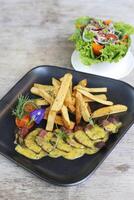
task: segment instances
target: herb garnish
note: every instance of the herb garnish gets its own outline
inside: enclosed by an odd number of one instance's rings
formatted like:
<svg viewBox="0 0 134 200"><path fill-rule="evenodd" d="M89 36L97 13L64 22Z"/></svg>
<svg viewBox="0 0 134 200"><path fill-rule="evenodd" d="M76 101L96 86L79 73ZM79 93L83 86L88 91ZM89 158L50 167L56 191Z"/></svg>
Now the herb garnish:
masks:
<svg viewBox="0 0 134 200"><path fill-rule="evenodd" d="M16 116L17 118L21 119L23 117L24 113L23 105L28 101L29 101L29 97L27 96L20 95L18 98L18 103L16 107L12 112L12 114Z"/></svg>
<svg viewBox="0 0 134 200"><path fill-rule="evenodd" d="M65 141L67 140L68 136L65 132L60 130L60 129L56 130L55 129L56 136L57 136Z"/></svg>
<svg viewBox="0 0 134 200"><path fill-rule="evenodd" d="M88 123L93 126L95 125L93 120L92 117L90 117Z"/></svg>

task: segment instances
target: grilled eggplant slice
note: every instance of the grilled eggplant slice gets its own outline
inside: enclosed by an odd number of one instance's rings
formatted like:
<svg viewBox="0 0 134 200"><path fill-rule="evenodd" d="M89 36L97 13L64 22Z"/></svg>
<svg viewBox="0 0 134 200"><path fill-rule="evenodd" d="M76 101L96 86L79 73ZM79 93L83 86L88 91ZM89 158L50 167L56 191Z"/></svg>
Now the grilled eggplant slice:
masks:
<svg viewBox="0 0 134 200"><path fill-rule="evenodd" d="M116 124L110 122L109 124L108 122L108 124L104 126L105 130L114 134L115 133L117 133L119 129L122 125L122 123L120 122Z"/></svg>
<svg viewBox="0 0 134 200"><path fill-rule="evenodd" d="M49 156L52 158L57 158L62 156L66 153L56 148L55 149L50 152L49 151Z"/></svg>
<svg viewBox="0 0 134 200"><path fill-rule="evenodd" d="M36 142L42 149L48 153L52 151L54 148L52 144L50 142L51 138L52 140L53 134L52 132L48 132L44 137L38 136L37 136L35 140L36 140Z"/></svg>
<svg viewBox="0 0 134 200"><path fill-rule="evenodd" d="M100 149L95 147L93 148L86 148L85 150L85 154L91 155L97 153L99 150Z"/></svg>
<svg viewBox="0 0 134 200"><path fill-rule="evenodd" d="M77 142L74 138L74 133L71 133L68 137L66 141L67 141L67 143L73 147L81 149L84 149L85 147L85 146Z"/></svg>
<svg viewBox="0 0 134 200"><path fill-rule="evenodd" d="M94 145L91 139L86 135L84 131L80 130L79 130L75 132L74 135L75 139L81 144L87 147L92 148L94 147Z"/></svg>
<svg viewBox="0 0 134 200"><path fill-rule="evenodd" d="M56 145L57 149L58 149L65 152L69 152L72 151L72 147L68 144L61 138L58 138L57 147Z"/></svg>
<svg viewBox="0 0 134 200"><path fill-rule="evenodd" d="M37 160L42 158L46 156L46 154L42 149L39 154L38 154L34 152L28 148L24 146L23 147L19 145L17 145L15 149L17 152L26 157L30 159Z"/></svg>
<svg viewBox="0 0 134 200"><path fill-rule="evenodd" d="M39 153L41 151L41 147L38 145L37 144L35 141L36 136L38 135L41 129L39 128L36 129L28 134L24 140L25 144L25 146L36 153Z"/></svg>
<svg viewBox="0 0 134 200"><path fill-rule="evenodd" d="M64 154L63 157L70 160L74 160L74 159L82 157L85 153L85 151L86 150L82 149L73 148L72 151L69 152Z"/></svg>
<svg viewBox="0 0 134 200"><path fill-rule="evenodd" d="M86 130L85 132L88 137L92 140L97 140L105 137L106 135L107 134L105 130L97 125L95 125L91 128Z"/></svg>

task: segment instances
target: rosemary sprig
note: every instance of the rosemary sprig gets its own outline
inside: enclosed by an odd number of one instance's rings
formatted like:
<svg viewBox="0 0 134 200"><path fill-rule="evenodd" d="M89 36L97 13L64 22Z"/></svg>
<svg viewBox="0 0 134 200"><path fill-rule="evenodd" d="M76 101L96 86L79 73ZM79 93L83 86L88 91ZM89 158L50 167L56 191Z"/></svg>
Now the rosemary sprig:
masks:
<svg viewBox="0 0 134 200"><path fill-rule="evenodd" d="M28 101L29 101L29 97L27 96L20 95L18 98L18 102L16 107L12 112L12 114L16 116L17 118L21 119L23 117L24 113L23 105Z"/></svg>
<svg viewBox="0 0 134 200"><path fill-rule="evenodd" d="M90 117L88 123L93 126L95 125L93 120L92 117Z"/></svg>
<svg viewBox="0 0 134 200"><path fill-rule="evenodd" d="M55 132L57 137L58 136L60 138L62 138L65 142L67 140L68 136L65 132L60 130L56 130Z"/></svg>

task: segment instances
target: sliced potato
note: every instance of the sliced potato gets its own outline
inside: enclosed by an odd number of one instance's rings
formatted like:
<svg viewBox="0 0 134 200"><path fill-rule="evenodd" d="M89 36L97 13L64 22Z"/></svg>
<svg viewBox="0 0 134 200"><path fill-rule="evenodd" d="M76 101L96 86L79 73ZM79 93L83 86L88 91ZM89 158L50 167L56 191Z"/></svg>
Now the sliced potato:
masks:
<svg viewBox="0 0 134 200"><path fill-rule="evenodd" d="M100 93L107 92L107 88L106 87L100 88L89 88L79 85L78 85L73 88L75 89L80 89L88 92L95 93Z"/></svg>
<svg viewBox="0 0 134 200"><path fill-rule="evenodd" d="M107 96L104 94L100 94L98 95L93 95L96 97L103 100L107 100ZM86 102L94 102L94 100L93 100L88 97L84 96L85 103Z"/></svg>
<svg viewBox="0 0 134 200"><path fill-rule="evenodd" d="M93 95L90 93L86 91L79 89L77 89L80 93L87 97L88 97L93 100L99 103L106 105L113 105L113 102L109 101L106 101L99 98L94 95Z"/></svg>
<svg viewBox="0 0 134 200"><path fill-rule="evenodd" d="M67 75L66 73L63 79L59 90L57 95L51 108L51 110L56 111L56 112L61 110L62 107L66 96L70 85L72 80L72 75L68 73Z"/></svg>
<svg viewBox="0 0 134 200"><path fill-rule="evenodd" d="M52 103L54 99L53 98L50 94L48 94L45 90L36 88L37 87L32 87L31 89L31 93L42 97L44 99L50 104Z"/></svg>
<svg viewBox="0 0 134 200"><path fill-rule="evenodd" d="M90 117L90 113L87 106L87 102L86 104L83 97L80 93L77 94L79 94L80 108L81 114L84 120L84 121L88 122Z"/></svg>
<svg viewBox="0 0 134 200"><path fill-rule="evenodd" d="M54 126L56 116L56 112L52 110L50 110L48 115L46 129L48 131L52 131Z"/></svg>
<svg viewBox="0 0 134 200"><path fill-rule="evenodd" d="M60 81L55 78L52 78L53 90L55 96L55 98L58 93L61 83Z"/></svg>
<svg viewBox="0 0 134 200"><path fill-rule="evenodd" d="M64 105L63 105L61 109L62 116L65 127L68 128L70 127L71 121L70 121L67 107Z"/></svg>
<svg viewBox="0 0 134 200"><path fill-rule="evenodd" d="M56 115L54 123L58 125L64 126L64 124L62 116L58 115ZM76 124L72 121L71 120L69 129L73 129L75 125ZM48 115L46 111L44 119L48 119Z"/></svg>
<svg viewBox="0 0 134 200"><path fill-rule="evenodd" d="M80 98L81 94L78 92L76 92L76 113L75 111L76 123L78 125L80 123L82 115L81 112L81 99Z"/></svg>
<svg viewBox="0 0 134 200"><path fill-rule="evenodd" d="M53 86L51 85L46 85L34 83L34 87L45 90L46 91L53 91Z"/></svg>
<svg viewBox="0 0 134 200"><path fill-rule="evenodd" d="M89 104L90 103L85 102L85 104L87 107L87 109L91 116L92 111L91 113L91 108Z"/></svg>
<svg viewBox="0 0 134 200"><path fill-rule="evenodd" d="M40 98L41 99L35 99L33 100L36 105L39 106L45 106L50 104L44 99Z"/></svg>
<svg viewBox="0 0 134 200"><path fill-rule="evenodd" d="M59 80L53 77L52 80L52 85L55 86L59 86L60 88L61 82Z"/></svg>
<svg viewBox="0 0 134 200"><path fill-rule="evenodd" d="M116 105L110 106L109 106L98 109L92 113L92 118L102 117L103 116L113 114L127 111L128 107L127 109L127 106L119 104Z"/></svg>
<svg viewBox="0 0 134 200"><path fill-rule="evenodd" d="M77 84L82 86L85 87L87 86L87 79L84 79L82 80Z"/></svg>

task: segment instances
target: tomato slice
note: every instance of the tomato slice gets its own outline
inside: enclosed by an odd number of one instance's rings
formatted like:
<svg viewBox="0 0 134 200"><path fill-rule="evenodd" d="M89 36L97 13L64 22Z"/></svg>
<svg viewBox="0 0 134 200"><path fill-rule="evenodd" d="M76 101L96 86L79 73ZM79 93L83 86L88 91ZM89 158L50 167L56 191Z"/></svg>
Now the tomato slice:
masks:
<svg viewBox="0 0 134 200"><path fill-rule="evenodd" d="M108 39L112 39L117 40L118 38L115 34L109 33L111 34L108 34L104 37L106 37L106 39L110 40Z"/></svg>
<svg viewBox="0 0 134 200"><path fill-rule="evenodd" d="M21 119L17 118L16 117L15 122L18 128L22 128L27 127L25 128L31 129L33 127L34 123L35 122L31 122L30 124L31 119L29 115L24 115Z"/></svg>

